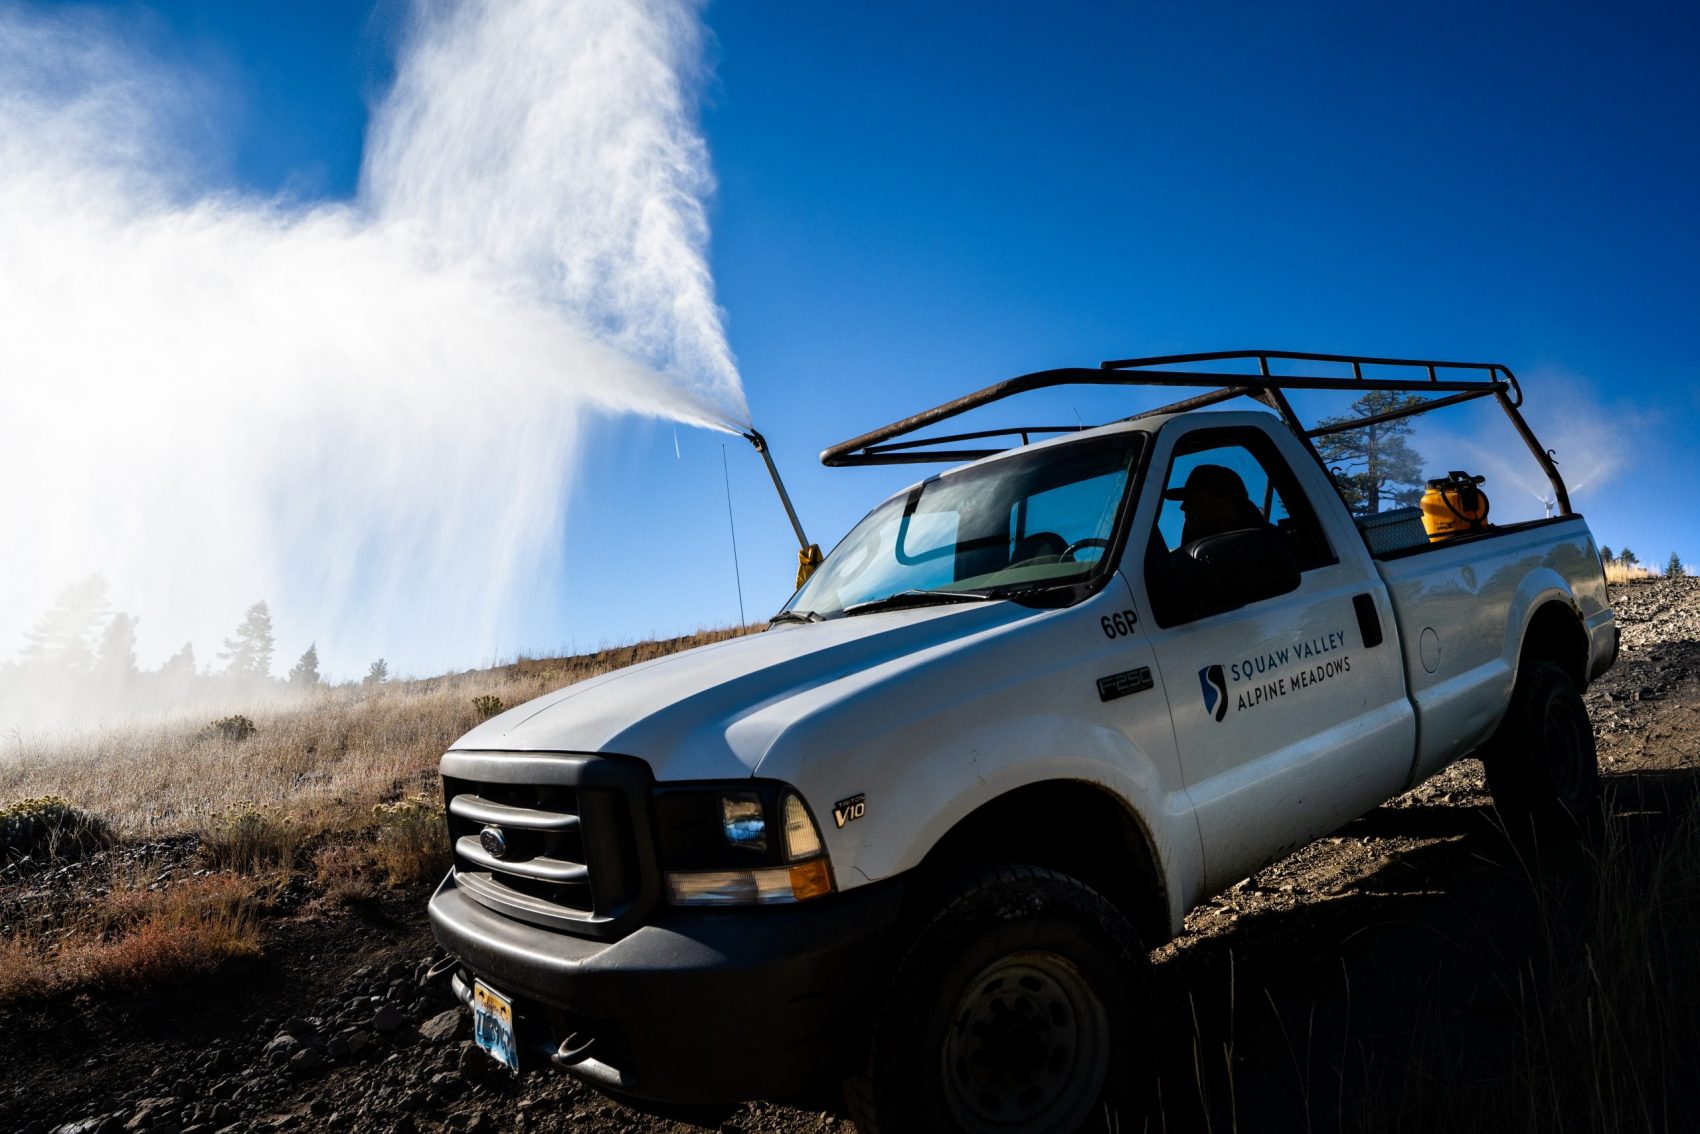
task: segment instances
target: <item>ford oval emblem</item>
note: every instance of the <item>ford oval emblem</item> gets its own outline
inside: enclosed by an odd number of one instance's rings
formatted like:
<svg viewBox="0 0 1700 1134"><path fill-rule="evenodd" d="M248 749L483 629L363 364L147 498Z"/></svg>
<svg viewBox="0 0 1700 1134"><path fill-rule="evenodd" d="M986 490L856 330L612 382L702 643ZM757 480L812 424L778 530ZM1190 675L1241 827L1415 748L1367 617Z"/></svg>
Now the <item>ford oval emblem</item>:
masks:
<svg viewBox="0 0 1700 1134"><path fill-rule="evenodd" d="M504 856L508 848L505 835L499 826L487 825L481 830L479 838L481 847L493 858L500 859Z"/></svg>

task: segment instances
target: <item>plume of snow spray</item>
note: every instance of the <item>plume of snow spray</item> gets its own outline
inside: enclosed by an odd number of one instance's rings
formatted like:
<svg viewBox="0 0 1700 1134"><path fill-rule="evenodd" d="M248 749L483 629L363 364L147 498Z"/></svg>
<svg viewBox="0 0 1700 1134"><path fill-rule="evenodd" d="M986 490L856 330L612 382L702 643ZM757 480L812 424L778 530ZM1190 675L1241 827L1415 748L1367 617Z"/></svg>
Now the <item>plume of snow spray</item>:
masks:
<svg viewBox="0 0 1700 1134"><path fill-rule="evenodd" d="M90 14L0 7L0 371L6 430L0 449L0 527L13 546L0 560L0 657L67 582L101 572L118 607L138 613L144 666L192 638L204 661L254 598L269 598L287 651L316 636L327 672L351 675L380 653L412 670L479 661L521 642L526 612L549 607L576 440L589 412L639 413L717 428L745 426L748 416L704 260L708 158L692 114L701 33L696 6L682 0L472 0L415 9L390 94L374 112L359 195L351 202L304 206L211 188L196 171L192 142L206 92L127 48L118 30Z"/></svg>
<svg viewBox="0 0 1700 1134"><path fill-rule="evenodd" d="M1650 431L1639 410L1605 402L1582 377L1558 370L1535 370L1521 380L1527 399L1521 410L1537 437L1552 453L1574 508L1581 510L1626 467L1629 456L1644 446ZM1541 511L1519 508L1509 497L1494 495L1495 518L1504 522L1550 515L1557 505L1554 491L1540 468L1491 405L1480 412L1483 426L1478 436L1456 438L1453 443L1469 457L1462 462L1488 476L1488 490L1508 486L1523 492Z"/></svg>

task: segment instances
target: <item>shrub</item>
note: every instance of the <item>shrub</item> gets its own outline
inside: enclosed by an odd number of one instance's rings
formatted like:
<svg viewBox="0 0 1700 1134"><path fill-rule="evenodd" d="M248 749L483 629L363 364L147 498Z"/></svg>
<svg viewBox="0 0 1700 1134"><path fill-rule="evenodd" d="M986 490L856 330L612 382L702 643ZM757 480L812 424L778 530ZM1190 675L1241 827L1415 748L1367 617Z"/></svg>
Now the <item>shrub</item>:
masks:
<svg viewBox="0 0 1700 1134"><path fill-rule="evenodd" d="M252 874L266 871L291 868L305 834L293 818L272 809L242 806L216 816L201 833L200 852L202 858L211 869Z"/></svg>
<svg viewBox="0 0 1700 1134"><path fill-rule="evenodd" d="M392 803L375 805L372 812L379 825L374 845L374 860L390 885L409 886L429 880L433 881L447 871L450 859L445 818L441 806L424 794L415 794Z"/></svg>
<svg viewBox="0 0 1700 1134"><path fill-rule="evenodd" d="M97 816L78 808L65 798L50 795L19 800L0 808L0 850L9 854L29 857L42 856L52 860L77 858L89 851L108 845L112 835L107 824Z"/></svg>
<svg viewBox="0 0 1700 1134"><path fill-rule="evenodd" d="M473 699L473 704L478 713L481 720L489 719L502 711L505 707L501 697L491 694L484 694Z"/></svg>
<svg viewBox="0 0 1700 1134"><path fill-rule="evenodd" d="M339 843L321 847L314 855L315 881L327 900L340 905L352 905L370 901L377 897L378 889L372 878L373 868L371 856L361 847Z"/></svg>
<svg viewBox="0 0 1700 1134"><path fill-rule="evenodd" d="M246 740L257 732L257 727L251 719L240 713L213 720L208 727L208 731L228 741L239 742Z"/></svg>

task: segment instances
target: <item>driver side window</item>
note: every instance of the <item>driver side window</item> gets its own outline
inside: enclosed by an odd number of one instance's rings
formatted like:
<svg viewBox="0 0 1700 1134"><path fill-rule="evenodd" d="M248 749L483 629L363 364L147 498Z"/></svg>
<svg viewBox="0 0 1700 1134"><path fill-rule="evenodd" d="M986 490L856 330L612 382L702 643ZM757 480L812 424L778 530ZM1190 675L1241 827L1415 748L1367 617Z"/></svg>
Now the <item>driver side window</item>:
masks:
<svg viewBox="0 0 1700 1134"><path fill-rule="evenodd" d="M1337 562L1320 524L1290 468L1269 437L1256 429L1201 431L1181 440L1163 483L1162 505L1147 545L1144 568L1148 593L1157 623L1166 627L1210 614L1208 605L1197 592L1187 548L1199 540L1235 531L1262 529L1278 535L1301 573Z"/></svg>

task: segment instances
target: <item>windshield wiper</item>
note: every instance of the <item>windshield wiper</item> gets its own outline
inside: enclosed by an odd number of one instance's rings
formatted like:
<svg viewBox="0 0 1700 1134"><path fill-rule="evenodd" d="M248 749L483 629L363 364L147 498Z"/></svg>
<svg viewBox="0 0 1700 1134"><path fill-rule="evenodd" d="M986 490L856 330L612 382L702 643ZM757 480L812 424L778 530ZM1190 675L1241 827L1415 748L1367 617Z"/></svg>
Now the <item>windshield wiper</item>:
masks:
<svg viewBox="0 0 1700 1134"><path fill-rule="evenodd" d="M824 616L813 611L785 610L769 618L769 625L794 622L801 623L812 623L824 621Z"/></svg>
<svg viewBox="0 0 1700 1134"><path fill-rule="evenodd" d="M970 592L917 589L909 589L882 598L850 605L841 612L846 616L879 611L942 604L992 601L994 596Z"/></svg>

